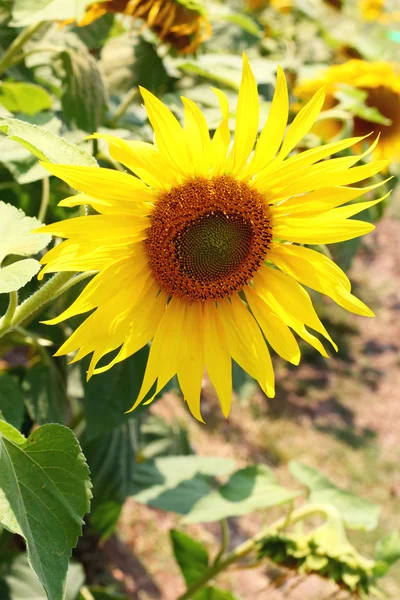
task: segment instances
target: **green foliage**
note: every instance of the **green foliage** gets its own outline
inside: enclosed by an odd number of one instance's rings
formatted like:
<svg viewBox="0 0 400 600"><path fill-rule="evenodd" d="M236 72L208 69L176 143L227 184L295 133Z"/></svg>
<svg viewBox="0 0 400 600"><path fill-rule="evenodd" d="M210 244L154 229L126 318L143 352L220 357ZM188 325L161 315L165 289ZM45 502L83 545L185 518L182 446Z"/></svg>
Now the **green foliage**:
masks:
<svg viewBox="0 0 400 600"><path fill-rule="evenodd" d="M0 421L0 477L1 485L0 508L0 523L7 529L24 537L26 541L29 561L31 566L52 600L63 600L65 582L68 566L68 559L81 531L82 519L89 509L90 488L89 475L85 460L78 443L71 431L60 425L45 425L37 429L26 439L9 425Z"/></svg>
<svg viewBox="0 0 400 600"><path fill-rule="evenodd" d="M270 507L286 503L292 500L297 496L297 492L289 491L277 483L272 471L264 465L254 465L235 472L230 478L227 483L212 491L198 501L183 521L187 523L216 521L231 516L241 516L262 508Z"/></svg>
<svg viewBox="0 0 400 600"><path fill-rule="evenodd" d="M79 20L84 14L86 7L93 2L90 0L74 0L74 2L65 2L65 0L14 0L12 15L13 17L13 26L18 27L24 26L43 21L59 20L75 18Z"/></svg>
<svg viewBox="0 0 400 600"><path fill-rule="evenodd" d="M0 413L6 421L16 429L20 429L23 421L24 413L24 397L16 379L6 373L0 374Z"/></svg>
<svg viewBox="0 0 400 600"><path fill-rule="evenodd" d="M379 506L348 491L343 490L335 486L331 481L316 470L301 463L293 461L289 465L290 473L308 488L310 493L309 498L310 502L315 503L325 503L334 506L340 513L347 527L353 529L357 529L372 530L376 528L380 511Z"/></svg>
<svg viewBox="0 0 400 600"><path fill-rule="evenodd" d="M4 82L0 87L0 104L13 113L17 112L29 115L33 115L41 111L52 108L52 97L44 88L36 84L21 82Z"/></svg>

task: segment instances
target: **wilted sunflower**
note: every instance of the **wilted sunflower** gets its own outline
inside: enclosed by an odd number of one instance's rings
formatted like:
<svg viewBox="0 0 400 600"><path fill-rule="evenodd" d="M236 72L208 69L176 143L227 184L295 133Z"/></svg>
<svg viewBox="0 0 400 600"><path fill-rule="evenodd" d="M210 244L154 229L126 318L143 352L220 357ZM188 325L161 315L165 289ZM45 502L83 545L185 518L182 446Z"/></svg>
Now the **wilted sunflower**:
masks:
<svg viewBox="0 0 400 600"><path fill-rule="evenodd" d="M363 117L354 116L354 135L361 136L373 132L380 135L380 140L374 151L374 159L400 159L400 81L399 70L397 66L383 61L377 62L371 62L355 59L340 65L331 66L319 77L299 84L295 90L295 94L302 100L307 101L321 86L326 85L326 98L323 109L327 110L334 107L338 102L334 95L340 88L341 83L350 85L367 93L365 104L370 107L376 108L387 121L383 123L374 122ZM342 122L335 119L327 119L318 123L313 130L326 140L336 137L342 128Z"/></svg>
<svg viewBox="0 0 400 600"><path fill-rule="evenodd" d="M79 23L80 26L85 26L107 13L120 13L144 20L151 29L157 34L161 41L168 43L182 53L192 53L196 51L203 41L207 39L211 32L211 26L201 5L193 0L107 0L103 2L95 2L88 7L83 18Z"/></svg>
<svg viewBox="0 0 400 600"><path fill-rule="evenodd" d="M355 144L363 138L354 137L287 157L312 126L324 103L324 92L319 90L286 130L289 104L285 76L280 68L270 113L256 143L259 120L258 86L245 56L232 147L230 143L228 100L223 92L215 90L223 117L211 140L206 121L196 103L183 97L184 117L183 128L167 107L149 91L141 89L147 113L155 133L155 144L122 140L107 134L94 134L108 141L111 155L137 176L115 170L44 163L48 170L81 192L60 202L62 206L90 205L101 214L70 219L42 228L43 232L69 238L45 254L43 273L61 271L99 271L77 299L63 314L47 323L54 324L78 314L93 311L56 353L61 356L77 350L74 362L92 353L88 376L105 371L152 342L145 375L134 409L151 393L156 394L176 374L191 413L201 421L200 396L204 367L218 394L224 415L229 414L232 392L231 358L258 381L266 395L274 396L274 374L267 342L283 358L298 365L301 352L292 330L327 357L326 349L308 327L336 346L314 310L310 296L301 284L327 295L349 311L371 317L371 311L351 293L349 280L336 264L320 252L301 245L335 243L366 234L375 227L369 223L349 218L382 200L345 204L377 186L352 187L358 182L374 175L387 165L387 160L354 166L367 154L322 160ZM113 353L107 365L96 366L108 353Z"/></svg>

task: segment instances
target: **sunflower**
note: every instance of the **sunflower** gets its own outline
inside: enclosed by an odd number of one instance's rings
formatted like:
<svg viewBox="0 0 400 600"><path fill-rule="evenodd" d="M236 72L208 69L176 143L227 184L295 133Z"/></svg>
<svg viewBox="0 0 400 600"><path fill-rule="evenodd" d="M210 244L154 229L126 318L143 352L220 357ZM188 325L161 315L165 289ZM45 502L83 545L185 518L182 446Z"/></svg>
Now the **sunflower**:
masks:
<svg viewBox="0 0 400 600"><path fill-rule="evenodd" d="M365 104L369 107L375 108L385 118L385 122L375 122L366 118L366 112L361 116L354 116L354 135L361 136L373 132L380 135L380 139L374 151L374 159L395 159L400 157L400 81L398 65L393 65L384 61L378 62L371 62L355 59L342 64L329 67L320 77L301 83L295 88L295 93L302 101L307 101L322 85L326 85L326 98L323 109L327 110L334 107L338 102L334 94L339 91L341 84L350 85L367 93ZM335 119L327 119L318 123L313 130L324 139L329 140L338 136L342 126L342 122Z"/></svg>
<svg viewBox="0 0 400 600"><path fill-rule="evenodd" d="M360 9L361 13L365 20L374 21L378 19L384 12L384 8L385 0L360 0Z"/></svg>
<svg viewBox="0 0 400 600"><path fill-rule="evenodd" d="M256 379L269 398L274 396L274 374L267 342L282 358L297 365L301 354L293 331L324 355L329 356L320 340L309 328L336 346L316 313L306 286L327 295L347 310L369 317L373 312L352 294L349 279L327 256L302 244L328 244L347 240L371 232L373 224L349 219L383 199L345 204L377 186L353 187L356 183L374 175L386 167L389 161L376 161L354 167L374 146L360 155L322 160L359 143L364 138L354 137L287 157L313 124L324 103L324 93L320 89L287 128L289 102L284 71L278 70L277 85L268 118L256 142L259 120L258 87L245 55L232 146L230 142L228 99L222 91L215 90L223 116L211 140L203 113L194 102L183 96L184 127L157 97L141 88L147 113L155 134L155 144L123 140L107 134L93 135L108 141L111 156L137 175L110 169L45 163L47 169L80 192L60 202L62 206L90 205L100 214L78 217L44 227L40 231L68 238L45 254L42 274L59 271L98 271L76 301L59 316L47 322L52 325L79 314L93 311L56 353L60 356L77 351L72 363L92 353L87 377L103 372L132 355L152 341L142 387L132 409L159 392L175 374L192 414L201 421L200 397L204 368L215 388L225 416L229 413L232 394L231 358Z"/></svg>
<svg viewBox="0 0 400 600"><path fill-rule="evenodd" d="M83 19L79 22L79 26L86 26L107 13L120 13L144 20L151 29L157 34L161 41L168 43L182 53L194 53L203 42L209 37L211 32L211 26L202 7L193 0L107 0L103 2L95 2L87 8Z"/></svg>

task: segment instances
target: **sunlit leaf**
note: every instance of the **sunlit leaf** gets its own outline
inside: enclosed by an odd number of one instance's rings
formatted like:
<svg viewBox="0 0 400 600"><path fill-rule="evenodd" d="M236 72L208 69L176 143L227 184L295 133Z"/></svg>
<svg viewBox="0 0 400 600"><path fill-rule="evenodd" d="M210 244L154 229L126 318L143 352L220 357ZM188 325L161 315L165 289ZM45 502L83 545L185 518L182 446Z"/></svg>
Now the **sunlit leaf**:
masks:
<svg viewBox="0 0 400 600"><path fill-rule="evenodd" d="M278 484L271 470L264 465L256 465L239 470L233 474L227 483L200 499L183 521L187 523L216 521L231 516L241 516L262 508L269 507L285 503L294 499L299 494L289 490Z"/></svg>
<svg viewBox="0 0 400 600"><path fill-rule="evenodd" d="M34 217L27 217L23 211L11 205L0 201L0 264L7 255L13 254L23 256L28 256L36 254L47 246L51 239L50 235L32 233L32 230L37 228L42 224Z"/></svg>
<svg viewBox="0 0 400 600"><path fill-rule="evenodd" d="M323 503L332 504L340 513L347 527L353 529L358 529L373 530L377 526L380 510L379 506L348 491L338 488L326 477L313 468L299 462L293 461L289 463L289 469L292 475L307 487L310 491L309 501L313 503Z"/></svg>
<svg viewBox="0 0 400 600"><path fill-rule="evenodd" d="M53 103L51 96L43 87L35 84L24 82L5 82L0 85L0 103L13 113L20 112L29 115L33 115L41 111L51 108Z"/></svg>
<svg viewBox="0 0 400 600"><path fill-rule="evenodd" d="M94 2L91 0L73 0L69 1L61 0L14 0L12 15L13 17L12 26L19 27L43 21L54 21L68 19L75 19L79 20L83 17L86 7ZM105 0L97 0L101 2Z"/></svg>
<svg viewBox="0 0 400 600"><path fill-rule="evenodd" d="M34 259L25 259L7 266L0 269L0 293L8 293L14 291L16 291L24 286L37 274L40 269L40 262Z"/></svg>

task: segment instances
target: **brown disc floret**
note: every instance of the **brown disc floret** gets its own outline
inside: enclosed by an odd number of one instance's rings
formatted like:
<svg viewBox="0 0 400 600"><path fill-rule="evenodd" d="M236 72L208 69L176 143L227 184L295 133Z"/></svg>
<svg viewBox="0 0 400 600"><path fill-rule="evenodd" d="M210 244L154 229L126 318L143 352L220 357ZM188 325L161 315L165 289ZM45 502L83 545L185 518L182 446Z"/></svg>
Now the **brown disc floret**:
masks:
<svg viewBox="0 0 400 600"><path fill-rule="evenodd" d="M224 298L238 292L249 282L265 260L272 236L270 215L267 203L261 193L245 183L224 175L209 179L203 178L194 179L161 195L154 211L146 242L150 266L154 276L161 288L171 296L177 296L192 302Z"/></svg>

